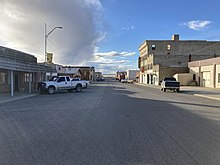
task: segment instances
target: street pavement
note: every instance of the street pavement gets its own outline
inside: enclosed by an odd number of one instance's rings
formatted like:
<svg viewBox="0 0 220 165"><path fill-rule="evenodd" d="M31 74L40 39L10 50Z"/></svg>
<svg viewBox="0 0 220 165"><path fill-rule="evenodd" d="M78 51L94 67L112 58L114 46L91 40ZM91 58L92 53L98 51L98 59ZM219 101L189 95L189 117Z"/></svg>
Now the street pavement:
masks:
<svg viewBox="0 0 220 165"><path fill-rule="evenodd" d="M201 87L195 86L181 86L180 91L183 94L193 95L195 96L207 98L209 99L220 100L220 89L216 88ZM148 88L155 88L160 89L160 86L145 84L136 83L136 85L139 85L144 86Z"/></svg>
<svg viewBox="0 0 220 165"><path fill-rule="evenodd" d="M209 99L220 100L220 89L212 88L201 87L195 86L181 86L181 93L185 94L192 95ZM38 95L39 93L38 91L34 91L34 92L30 94L26 92L27 93L21 92L15 92L15 95L13 97L8 94L0 94L0 104L3 103L9 102L21 99L32 97ZM144 86L148 88L153 88L160 89L160 86L145 84L136 83L136 85Z"/></svg>
<svg viewBox="0 0 220 165"><path fill-rule="evenodd" d="M0 105L0 164L9 165L74 165L100 165L148 165L205 164L219 165L220 160L220 104L218 100L196 97L185 92L178 93L168 92L165 93L156 88L131 84L125 84L114 81L106 81L94 83L87 89L79 93L60 92L53 95L38 95L2 103Z"/></svg>

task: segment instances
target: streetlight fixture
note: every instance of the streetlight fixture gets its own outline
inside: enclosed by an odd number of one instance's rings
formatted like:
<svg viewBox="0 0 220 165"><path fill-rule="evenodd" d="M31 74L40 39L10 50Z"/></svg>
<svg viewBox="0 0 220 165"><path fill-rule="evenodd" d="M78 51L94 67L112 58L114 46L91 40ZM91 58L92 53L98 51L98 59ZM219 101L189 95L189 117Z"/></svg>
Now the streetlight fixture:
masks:
<svg viewBox="0 0 220 165"><path fill-rule="evenodd" d="M46 79L46 73L47 59L47 40L49 35L56 29L61 29L64 28L60 26L54 27L51 31L47 33L47 27L45 22L45 81Z"/></svg>
<svg viewBox="0 0 220 165"><path fill-rule="evenodd" d="M47 40L49 35L56 29L61 29L64 27L58 27L58 26L53 28L50 32L47 33L47 28L45 23L45 63L47 63Z"/></svg>

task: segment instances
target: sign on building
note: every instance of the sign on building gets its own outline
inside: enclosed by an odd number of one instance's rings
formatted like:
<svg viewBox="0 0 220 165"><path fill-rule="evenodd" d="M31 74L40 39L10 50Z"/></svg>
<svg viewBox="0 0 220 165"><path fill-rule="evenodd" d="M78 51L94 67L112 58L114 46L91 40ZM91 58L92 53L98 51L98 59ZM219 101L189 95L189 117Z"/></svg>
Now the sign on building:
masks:
<svg viewBox="0 0 220 165"><path fill-rule="evenodd" d="M53 53L47 53L47 64L52 64L53 62Z"/></svg>

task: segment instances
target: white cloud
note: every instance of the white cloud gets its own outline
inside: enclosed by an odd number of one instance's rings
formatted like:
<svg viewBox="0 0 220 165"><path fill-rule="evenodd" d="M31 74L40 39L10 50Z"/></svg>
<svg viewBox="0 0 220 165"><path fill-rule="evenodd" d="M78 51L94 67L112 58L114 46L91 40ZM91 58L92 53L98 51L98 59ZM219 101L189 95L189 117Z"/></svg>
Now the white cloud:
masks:
<svg viewBox="0 0 220 165"><path fill-rule="evenodd" d="M136 63L132 65L132 61L130 58L134 56L137 53L133 52L127 52L125 51L121 52L113 51L107 52L101 53L103 52L98 52L98 48L97 47L97 52L94 53L94 57L92 61L90 62L94 67L95 65L96 70L105 73L112 74L116 72L117 71L124 71L130 69L135 69L137 68L137 64Z"/></svg>
<svg viewBox="0 0 220 165"><path fill-rule="evenodd" d="M135 28L135 26L131 26L127 27L123 26L125 27L121 27L121 30L126 30L127 31L136 29Z"/></svg>
<svg viewBox="0 0 220 165"><path fill-rule="evenodd" d="M97 52L94 54L95 56L104 57L120 57L133 56L137 53L133 52L127 52L123 51L123 52L112 51L110 52L105 52L103 53Z"/></svg>
<svg viewBox="0 0 220 165"><path fill-rule="evenodd" d="M201 30L205 28L207 28L208 25L211 24L211 21L207 21L195 20L191 20L193 21L186 22L180 25L183 25L187 26L191 29L196 30Z"/></svg>
<svg viewBox="0 0 220 165"><path fill-rule="evenodd" d="M67 0L63 1L57 0L45 0L47 1L37 0L34 1L26 0L19 1L15 0L0 0L0 18L1 22L0 27L0 31L1 35L0 40L0 45L20 50L29 53L34 54L40 61L44 61L44 23L47 23L47 32L48 32L57 26L62 26L63 30L57 29L49 35L48 44L48 52L54 52L54 62L62 64L74 64L72 65L86 64L89 59L93 58L93 53L96 47L96 44L104 39L106 35L102 22L102 6L99 0Z"/></svg>

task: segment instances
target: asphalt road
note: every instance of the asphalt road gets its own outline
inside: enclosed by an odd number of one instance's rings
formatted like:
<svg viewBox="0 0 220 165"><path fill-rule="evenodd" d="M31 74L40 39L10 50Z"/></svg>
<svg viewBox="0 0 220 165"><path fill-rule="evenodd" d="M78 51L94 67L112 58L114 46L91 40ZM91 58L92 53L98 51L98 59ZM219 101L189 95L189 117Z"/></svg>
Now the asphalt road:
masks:
<svg viewBox="0 0 220 165"><path fill-rule="evenodd" d="M153 88L148 88L132 84L124 84L114 81L96 82L89 88L80 93L75 92L71 93L64 92L51 95L40 95L26 99L19 100L8 103L0 104L0 164L5 165L96 165L175 165L180 164L189 165L198 164L211 165L220 164L220 101L206 99L180 93L174 93L170 92L164 93L157 89Z"/></svg>

